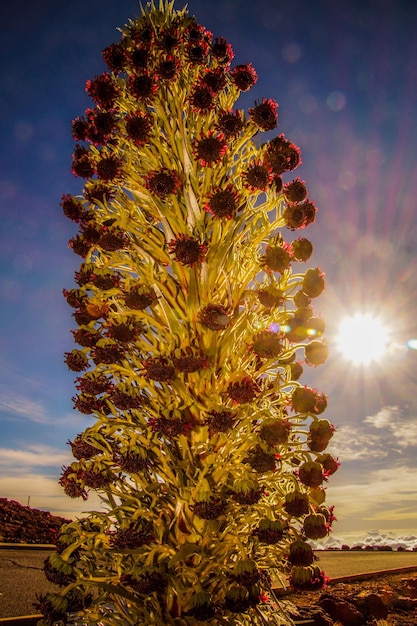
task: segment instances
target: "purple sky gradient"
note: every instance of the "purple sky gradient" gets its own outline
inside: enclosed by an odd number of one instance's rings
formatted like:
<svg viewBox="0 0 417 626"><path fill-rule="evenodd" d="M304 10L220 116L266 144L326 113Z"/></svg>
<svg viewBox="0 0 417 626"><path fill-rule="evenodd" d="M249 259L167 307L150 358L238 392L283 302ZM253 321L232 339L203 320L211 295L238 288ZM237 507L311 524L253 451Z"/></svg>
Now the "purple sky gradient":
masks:
<svg viewBox="0 0 417 626"><path fill-rule="evenodd" d="M391 330L391 349L383 361L368 368L354 368L334 350L327 364L308 373L303 380L329 394L328 417L338 428L331 451L341 458L342 467L329 483L327 502L336 504L335 534L377 528L392 531L417 528L417 510L415 494L417 446L417 351L406 349L408 339L417 338L417 39L417 5L410 0L294 0L290 3L237 0L212 1L189 0L189 11L216 35L228 38L235 52L234 64L252 62L259 76L258 84L237 103L246 109L262 97L277 99L279 105L279 130L302 149L303 165L294 173L307 181L309 194L319 208L317 222L304 233L316 246L309 267L320 266L326 273L327 289L315 304L315 311L326 318L328 343L332 349L337 326L344 315L367 310L380 316ZM67 246L76 229L62 214L59 204L63 193L81 193L82 182L71 174L71 120L92 104L84 90L85 82L105 69L100 50L119 39L117 28L140 14L135 0L74 0L68 2L16 0L2 9L0 87L0 286L1 308L0 347L0 495L26 503L69 516L94 507L94 498L85 503L68 499L56 484L62 465L71 461L66 441L88 426L89 419L73 411L74 377L63 362L63 353L73 348L71 311L61 294L63 287L70 289L80 260Z"/></svg>

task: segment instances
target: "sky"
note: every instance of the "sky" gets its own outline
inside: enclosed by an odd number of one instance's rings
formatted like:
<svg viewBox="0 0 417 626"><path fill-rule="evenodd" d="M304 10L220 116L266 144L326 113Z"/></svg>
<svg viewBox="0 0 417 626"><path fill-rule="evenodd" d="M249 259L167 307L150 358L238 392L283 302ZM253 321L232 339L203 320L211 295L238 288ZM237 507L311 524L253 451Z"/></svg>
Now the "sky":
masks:
<svg viewBox="0 0 417 626"><path fill-rule="evenodd" d="M334 537L343 539L377 531L417 537L416 461L417 457L417 352L406 344L417 337L417 64L417 4L412 0L257 0L189 0L188 10L216 36L223 36L234 46L234 64L252 62L259 76L257 84L237 104L246 109L264 96L279 102L279 130L302 149L303 163L295 173L305 181L318 210L316 223L304 233L316 247L309 266L325 271L327 288L315 304L315 312L325 317L331 355L326 364L308 372L302 381L328 394L327 418L338 428L328 451L336 455L343 465L328 483L327 502L335 505ZM62 288L72 289L79 259L67 246L77 229L61 213L61 195L81 193L82 181L71 174L71 121L92 104L85 92L85 82L105 70L100 51L120 38L117 29L141 13L136 0L73 0L64 4L55 0L15 0L2 8L0 52L0 496L71 518L101 504L92 497L86 502L68 499L57 484L61 468L72 460L67 442L89 425L91 419L73 410L74 376L65 366L62 355L73 348L71 311L62 295ZM387 354L370 366L354 366L339 353L334 342L341 319L360 311L380 317L390 332Z"/></svg>

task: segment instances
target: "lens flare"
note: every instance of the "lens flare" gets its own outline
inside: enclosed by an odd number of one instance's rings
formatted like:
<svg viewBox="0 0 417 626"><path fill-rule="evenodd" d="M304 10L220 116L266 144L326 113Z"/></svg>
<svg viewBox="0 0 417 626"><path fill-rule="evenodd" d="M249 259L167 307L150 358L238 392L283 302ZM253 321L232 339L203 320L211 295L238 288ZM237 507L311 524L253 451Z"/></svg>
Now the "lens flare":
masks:
<svg viewBox="0 0 417 626"><path fill-rule="evenodd" d="M342 320L336 339L336 346L344 358L356 365L368 365L373 362L378 361L382 358L387 349L388 335L388 331L380 319L375 317L370 314L357 313Z"/></svg>

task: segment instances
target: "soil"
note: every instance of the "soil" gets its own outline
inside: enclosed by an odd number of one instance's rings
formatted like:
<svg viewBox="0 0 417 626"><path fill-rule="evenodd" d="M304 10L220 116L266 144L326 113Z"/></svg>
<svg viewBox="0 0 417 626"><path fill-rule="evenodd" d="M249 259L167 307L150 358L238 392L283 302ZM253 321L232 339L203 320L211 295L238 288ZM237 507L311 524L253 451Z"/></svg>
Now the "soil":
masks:
<svg viewBox="0 0 417 626"><path fill-rule="evenodd" d="M370 618L363 623L372 626L417 626L417 574L392 573L354 582L342 582L331 584L325 589L292 593L285 598L299 610L299 616L295 615L295 619L307 619L313 611L313 607L317 607L320 599L325 594L330 594L339 600L343 600L355 603L355 599L358 595L371 594L377 594L388 607L388 616L383 621Z"/></svg>

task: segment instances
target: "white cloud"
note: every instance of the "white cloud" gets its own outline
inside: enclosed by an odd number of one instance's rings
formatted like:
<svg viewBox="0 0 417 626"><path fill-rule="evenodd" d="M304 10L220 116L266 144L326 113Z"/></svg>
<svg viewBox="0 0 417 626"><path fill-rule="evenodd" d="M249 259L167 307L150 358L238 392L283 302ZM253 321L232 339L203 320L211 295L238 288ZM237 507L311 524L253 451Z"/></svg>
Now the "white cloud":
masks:
<svg viewBox="0 0 417 626"><path fill-rule="evenodd" d="M68 446L57 448L41 444L34 444L15 449L4 447L0 449L0 495L27 506L29 498L31 507L49 511L54 514L70 519L80 516L87 511L102 509L100 499L94 492L90 493L87 502L79 498L73 499L67 496L58 482L61 472L61 467L69 465L74 459Z"/></svg>
<svg viewBox="0 0 417 626"><path fill-rule="evenodd" d="M408 414L406 410L396 406L385 406L373 416L366 416L365 422L373 425L377 429L386 432L382 434L386 446L393 448L405 448L417 445L417 421L414 415Z"/></svg>
<svg viewBox="0 0 417 626"><path fill-rule="evenodd" d="M74 417L81 416L75 411L69 415L63 415L58 407L62 404L59 392L56 387L49 384L40 377L23 375L13 364L5 363L0 356L0 414L4 415L4 419L19 421L27 420L44 425L54 425L70 419L74 422ZM66 382L63 381L63 388Z"/></svg>
<svg viewBox="0 0 417 626"><path fill-rule="evenodd" d="M21 394L8 391L3 388L0 394L0 411L4 413L11 413L15 416L21 417L39 423L45 424L49 422L47 411L41 402L35 401L28 398Z"/></svg>
<svg viewBox="0 0 417 626"><path fill-rule="evenodd" d="M99 497L94 493L89 494L88 500L85 501L81 498L73 499L68 497L58 483L58 476L54 477L28 472L24 474L6 477L0 476L0 492L3 497L19 502L24 505L29 503L30 507L48 511L54 514L70 519L77 517L83 516L86 512L94 510L103 510Z"/></svg>
<svg viewBox="0 0 417 626"><path fill-rule="evenodd" d="M54 448L40 444L35 444L22 449L0 448L0 467L3 466L7 468L9 474L19 472L27 472L28 468L32 469L36 467L45 467L60 468L63 464L71 462L70 454L67 454L67 450Z"/></svg>
<svg viewBox="0 0 417 626"><path fill-rule="evenodd" d="M400 523L403 527L411 521L417 522L417 508L415 504L415 488L417 473L415 468L404 465L397 467L390 467L367 472L364 467L360 478L351 483L339 484L345 477L349 479L348 475L342 473L331 478L327 491L327 502L335 507L336 516L344 528L348 529L367 528L370 524L383 526L389 528L398 528Z"/></svg>
<svg viewBox="0 0 417 626"><path fill-rule="evenodd" d="M397 406L383 406L374 416L367 416L364 422L372 424L376 428L391 428L398 420L402 418L403 413L401 409Z"/></svg>
<svg viewBox="0 0 417 626"><path fill-rule="evenodd" d="M387 457L389 453L386 443L379 433L375 434L365 433L365 429L361 429L360 425L356 424L354 426L348 425L338 427L333 437L327 450L342 461L364 460L368 460Z"/></svg>

